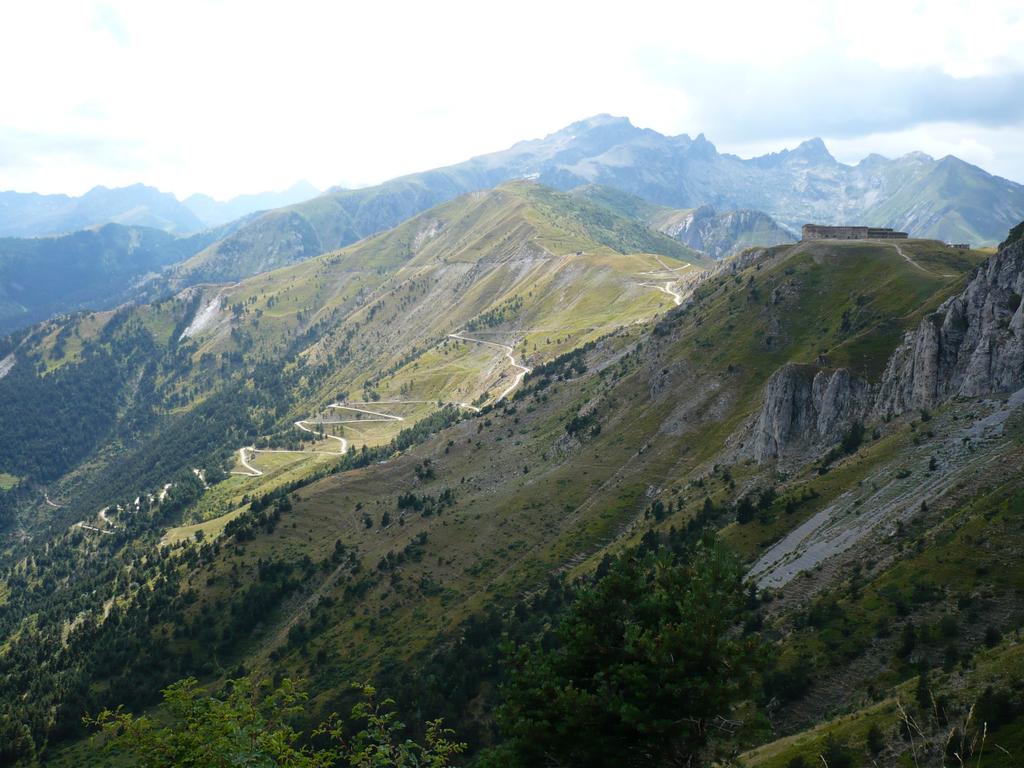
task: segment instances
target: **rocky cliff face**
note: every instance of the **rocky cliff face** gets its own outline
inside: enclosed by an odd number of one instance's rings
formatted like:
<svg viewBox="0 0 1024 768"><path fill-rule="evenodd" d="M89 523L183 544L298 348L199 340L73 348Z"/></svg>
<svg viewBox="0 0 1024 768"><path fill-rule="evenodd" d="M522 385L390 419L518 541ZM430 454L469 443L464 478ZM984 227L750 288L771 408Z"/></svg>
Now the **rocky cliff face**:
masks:
<svg viewBox="0 0 1024 768"><path fill-rule="evenodd" d="M1011 392L1024 386L1024 309L1020 304L1024 291L1024 240L1006 246L981 266L964 291L946 301L937 312L924 320L915 332L908 333L903 343L891 357L879 388L874 410L875 416L896 415L919 408L929 408L951 397Z"/></svg>
<svg viewBox="0 0 1024 768"><path fill-rule="evenodd" d="M830 370L792 364L787 364L774 373L766 385L764 404L754 427L750 450L758 461L837 443L856 421L862 421L872 402L872 388L868 383L853 376L846 368Z"/></svg>
<svg viewBox="0 0 1024 768"><path fill-rule="evenodd" d="M854 422L867 422L941 404L949 398L1013 392L1024 387L1024 231L1020 238L1008 240L996 255L981 265L963 292L951 298L905 337L890 358L881 380L876 385L852 376L847 369L834 370L788 364L776 371L766 384L764 402L747 443L749 454L759 461L803 453L836 443Z"/></svg>
<svg viewBox="0 0 1024 768"><path fill-rule="evenodd" d="M718 212L710 206L705 205L688 212L683 216L673 219L662 226L661 230L692 248L706 253L716 259L721 259L750 247L757 246L765 247L794 242L795 238L764 212L753 210L739 210Z"/></svg>

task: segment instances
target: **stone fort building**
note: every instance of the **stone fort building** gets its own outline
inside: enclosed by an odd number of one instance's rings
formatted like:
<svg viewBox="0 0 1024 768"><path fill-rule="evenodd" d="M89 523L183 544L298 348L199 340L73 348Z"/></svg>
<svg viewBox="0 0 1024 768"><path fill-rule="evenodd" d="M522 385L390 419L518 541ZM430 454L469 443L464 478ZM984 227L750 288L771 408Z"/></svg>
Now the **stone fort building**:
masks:
<svg viewBox="0 0 1024 768"><path fill-rule="evenodd" d="M805 224L802 228L802 240L831 239L852 240L869 239L908 239L908 233L895 231L890 228L880 228L861 226L830 226L811 224Z"/></svg>

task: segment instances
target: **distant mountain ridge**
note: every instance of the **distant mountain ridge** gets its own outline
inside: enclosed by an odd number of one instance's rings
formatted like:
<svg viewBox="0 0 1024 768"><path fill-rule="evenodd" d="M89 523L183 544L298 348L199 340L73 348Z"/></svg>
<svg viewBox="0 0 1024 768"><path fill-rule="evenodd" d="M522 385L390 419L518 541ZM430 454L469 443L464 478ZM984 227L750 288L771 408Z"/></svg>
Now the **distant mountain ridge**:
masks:
<svg viewBox="0 0 1024 768"><path fill-rule="evenodd" d="M171 194L142 184L118 188L96 187L78 198L62 194L48 195L34 193L0 192L0 236L13 237L31 237L66 233L111 223L133 226L143 226L175 233L188 233L203 229L203 223Z"/></svg>
<svg viewBox="0 0 1024 768"><path fill-rule="evenodd" d="M238 195L226 201L220 201L204 194L194 194L186 198L182 203L207 226L218 226L237 219L257 211L274 209L305 201L317 196L321 192L307 181L303 180L282 191L271 191L253 194Z"/></svg>
<svg viewBox="0 0 1024 768"><path fill-rule="evenodd" d="M575 189L573 194L604 205L626 216L644 220L653 228L670 236L692 249L706 254L715 259L722 259L751 247L767 247L791 243L799 238L761 211L753 210L716 211L712 206L707 205L692 209L675 209L649 203L636 196L607 187L589 185Z"/></svg>
<svg viewBox="0 0 1024 768"><path fill-rule="evenodd" d="M836 161L819 137L804 142L795 148L746 160L720 152L702 135L669 137L633 126L627 119L603 115L576 123L537 142L526 142L510 149L519 166L533 154L538 181L561 189L588 182L613 187L660 204L678 208L695 208L707 204L719 209L751 209L763 211L794 232L808 220L823 223L857 222L909 230L913 236L993 244L1024 215L1024 186L992 175L951 155L938 161L919 151L891 160L874 153L853 167Z"/></svg>
<svg viewBox="0 0 1024 768"><path fill-rule="evenodd" d="M686 211L679 211L673 216L666 217L659 222L657 228L681 242L704 252L717 259L723 258L750 247L765 247L791 243L797 239L791 233L762 211L748 209L719 212L709 205Z"/></svg>
<svg viewBox="0 0 1024 768"><path fill-rule="evenodd" d="M505 150L478 156L458 164L399 177L371 187L353 190L334 188L321 195L305 181L283 191L239 196L223 203L198 193L179 203L174 196L140 184L119 189L96 188L81 197L0 192L0 236L34 236L69 232L110 222L151 227L177 233L194 232L264 210L272 219L252 222L262 233L258 238L242 231L239 238L257 245L273 240L274 221L288 226L284 238L292 240L297 226L304 231L303 242L318 242L322 253L388 229L431 207L468 192L489 189L509 180L528 178L564 192L585 185L602 185L668 208L691 210L710 205L715 211L760 210L792 233L808 222L831 224L852 222L908 230L913 236L992 246L1024 215L1024 185L992 175L951 155L938 160L918 151L891 160L874 153L853 166L837 162L820 138L810 139L793 148L749 159L719 152L703 134L671 136L634 126L627 118L603 114L582 120L539 139L522 141ZM244 274L255 274L256 268L245 270L245 262L264 263L266 254L234 249L232 259L242 265ZM310 256L305 248L291 249L296 259ZM300 226L293 216L281 216L284 209L304 219Z"/></svg>
<svg viewBox="0 0 1024 768"><path fill-rule="evenodd" d="M977 244L994 244L1024 216L1024 185L1003 179L951 156L936 160L918 151L892 160L873 153L853 167L836 161L820 138L808 140L794 148L750 159L720 153L703 134L670 136L634 126L627 118L599 114L538 139L523 141L503 151L477 156L459 164L400 177L372 187L355 190L337 189L284 210L300 215L326 252L392 227L432 206L467 192L489 189L508 180L527 178L563 191L596 184L624 192L663 207L692 210L707 205L718 211L744 210L761 211L793 233L807 222L830 224L855 222L910 231L911 236ZM235 265L263 260L260 253L232 250ZM293 238L297 221L276 211L269 214L288 224L286 238ZM270 220L256 221L250 226L263 228L260 241L273 240ZM304 249L295 249L296 257L304 257ZM249 238L243 227L239 239Z"/></svg>
<svg viewBox="0 0 1024 768"><path fill-rule="evenodd" d="M11 191L0 192L0 237L35 237L65 234L111 223L127 226L142 226L178 234L189 234L235 221L255 212L279 208L315 197L320 192L308 182L301 181L282 191L240 195L223 202L202 194L194 194L180 202L173 194L142 184L113 188L98 186L78 197L61 194L22 193Z"/></svg>

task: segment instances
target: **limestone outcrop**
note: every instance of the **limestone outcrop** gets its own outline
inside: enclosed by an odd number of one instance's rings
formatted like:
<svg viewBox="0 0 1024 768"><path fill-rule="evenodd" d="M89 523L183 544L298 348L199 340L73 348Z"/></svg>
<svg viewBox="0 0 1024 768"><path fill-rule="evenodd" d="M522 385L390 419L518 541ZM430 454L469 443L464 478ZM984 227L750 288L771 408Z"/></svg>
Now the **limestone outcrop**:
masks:
<svg viewBox="0 0 1024 768"><path fill-rule="evenodd" d="M904 339L890 359L880 384L874 411L875 416L895 415L921 408L930 408L954 396L974 397L987 394L1012 392L1024 386L1024 309L1020 298L1024 295L1024 240L1005 247L980 266L964 291L948 300Z"/></svg>
<svg viewBox="0 0 1024 768"><path fill-rule="evenodd" d="M787 364L774 373L766 385L764 404L754 427L751 451L755 459L762 461L792 452L809 450L819 446L837 443L854 422L862 420L872 405L872 389L868 383L851 375L848 369L819 369L813 366Z"/></svg>
<svg viewBox="0 0 1024 768"><path fill-rule="evenodd" d="M1017 391L1024 386L1024 235L1004 243L999 252L979 267L963 291L947 300L903 339L890 358L879 382L872 384L853 375L846 369L829 369L806 365L787 364L775 372L766 384L764 401L747 443L749 454L759 461L805 453L837 443L854 422L864 423L936 406L953 397L972 397Z"/></svg>

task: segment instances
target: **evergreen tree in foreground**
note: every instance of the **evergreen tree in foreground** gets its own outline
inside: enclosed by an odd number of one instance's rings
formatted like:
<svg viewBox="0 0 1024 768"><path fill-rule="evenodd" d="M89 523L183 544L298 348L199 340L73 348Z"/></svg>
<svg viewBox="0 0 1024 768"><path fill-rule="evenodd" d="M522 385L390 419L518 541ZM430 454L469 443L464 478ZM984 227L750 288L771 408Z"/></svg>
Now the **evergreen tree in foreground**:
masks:
<svg viewBox="0 0 1024 768"><path fill-rule="evenodd" d="M736 631L745 606L742 572L736 559L710 538L696 547L686 562L676 562L666 553L620 556L603 579L583 591L555 632L553 642L540 642L509 649L509 679L503 690L505 699L497 718L506 741L484 758L485 765L613 767L695 765L712 731L725 726L732 705L748 690L759 653L758 639Z"/></svg>

